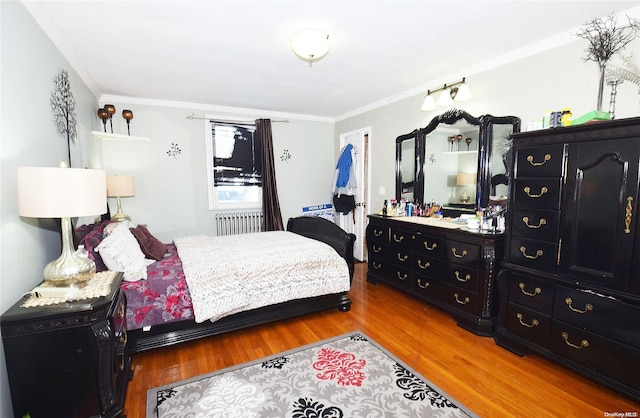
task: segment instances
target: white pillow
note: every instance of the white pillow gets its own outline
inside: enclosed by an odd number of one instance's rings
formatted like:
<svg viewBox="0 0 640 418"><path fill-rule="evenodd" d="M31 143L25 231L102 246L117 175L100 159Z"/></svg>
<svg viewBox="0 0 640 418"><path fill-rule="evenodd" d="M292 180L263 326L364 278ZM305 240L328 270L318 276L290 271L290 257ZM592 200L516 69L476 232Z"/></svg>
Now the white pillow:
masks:
<svg viewBox="0 0 640 418"><path fill-rule="evenodd" d="M133 282L142 279L147 279L147 266L153 263L153 260L147 260L142 252L136 239L130 231L128 223L122 222L114 228L108 236L103 239L96 249L100 254L103 261L108 269L114 271L124 272L124 280Z"/></svg>

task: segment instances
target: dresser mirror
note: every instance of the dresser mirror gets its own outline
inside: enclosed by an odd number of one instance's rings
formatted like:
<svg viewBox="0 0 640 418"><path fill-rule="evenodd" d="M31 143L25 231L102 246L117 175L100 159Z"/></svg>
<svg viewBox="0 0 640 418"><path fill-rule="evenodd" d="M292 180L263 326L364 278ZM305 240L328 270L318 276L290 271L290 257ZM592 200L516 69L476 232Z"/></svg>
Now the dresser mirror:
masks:
<svg viewBox="0 0 640 418"><path fill-rule="evenodd" d="M507 177L506 166L510 147L509 138L512 133L520 131L520 120L516 117L494 117L487 114L477 118L461 110L453 109L433 118L428 125L396 139L396 199L428 203L435 202L450 210L451 214L468 212L473 213L476 208L488 206L495 199L489 196L507 195Z"/></svg>

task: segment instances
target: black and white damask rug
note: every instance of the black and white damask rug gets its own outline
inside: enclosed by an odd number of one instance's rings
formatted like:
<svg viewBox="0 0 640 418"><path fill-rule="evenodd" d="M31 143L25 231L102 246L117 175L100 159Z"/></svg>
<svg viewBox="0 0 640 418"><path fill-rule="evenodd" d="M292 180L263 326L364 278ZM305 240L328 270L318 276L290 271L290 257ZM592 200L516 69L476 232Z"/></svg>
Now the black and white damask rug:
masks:
<svg viewBox="0 0 640 418"><path fill-rule="evenodd" d="M146 418L205 417L289 417L293 418L334 417L471 417L475 415L407 366L361 332L355 332L278 354L273 356L149 390L147 394Z"/></svg>

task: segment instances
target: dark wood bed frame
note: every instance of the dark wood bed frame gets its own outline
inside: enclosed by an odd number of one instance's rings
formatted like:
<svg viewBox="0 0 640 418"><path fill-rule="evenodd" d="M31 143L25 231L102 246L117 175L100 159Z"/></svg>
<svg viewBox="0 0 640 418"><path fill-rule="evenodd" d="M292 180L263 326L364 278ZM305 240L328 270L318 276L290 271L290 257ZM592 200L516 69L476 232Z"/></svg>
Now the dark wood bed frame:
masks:
<svg viewBox="0 0 640 418"><path fill-rule="evenodd" d="M237 313L214 322L206 321L200 324L193 321L183 321L151 327L148 332L141 329L128 331L127 351L132 354L138 353L157 348L170 346L184 342L267 323L336 308L344 312L350 310L351 301L346 292L310 298L299 299L248 311ZM347 233L331 221L318 217L299 217L288 219L287 230L304 236L322 241L330 245L347 261L351 280L353 279L354 263L353 250L355 235Z"/></svg>

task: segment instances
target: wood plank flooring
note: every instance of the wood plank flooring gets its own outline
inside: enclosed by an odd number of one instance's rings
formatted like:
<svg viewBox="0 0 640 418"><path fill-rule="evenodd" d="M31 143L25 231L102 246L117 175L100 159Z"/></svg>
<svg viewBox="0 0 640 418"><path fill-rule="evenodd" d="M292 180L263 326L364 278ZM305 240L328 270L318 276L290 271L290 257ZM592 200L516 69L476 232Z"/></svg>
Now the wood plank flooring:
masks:
<svg viewBox="0 0 640 418"><path fill-rule="evenodd" d="M613 417L612 413L630 413L627 417L640 415L640 404L537 356L519 357L497 346L491 338L477 336L460 328L450 316L437 308L381 284L375 285L366 282L366 263L356 264L356 271L350 296L353 302L350 312L330 311L232 333L137 355L133 359L133 378L129 385L124 413L130 418L145 417L146 391L151 388L256 359L356 330L362 331L472 411L483 417ZM636 365L630 365L630 372L638 373Z"/></svg>

